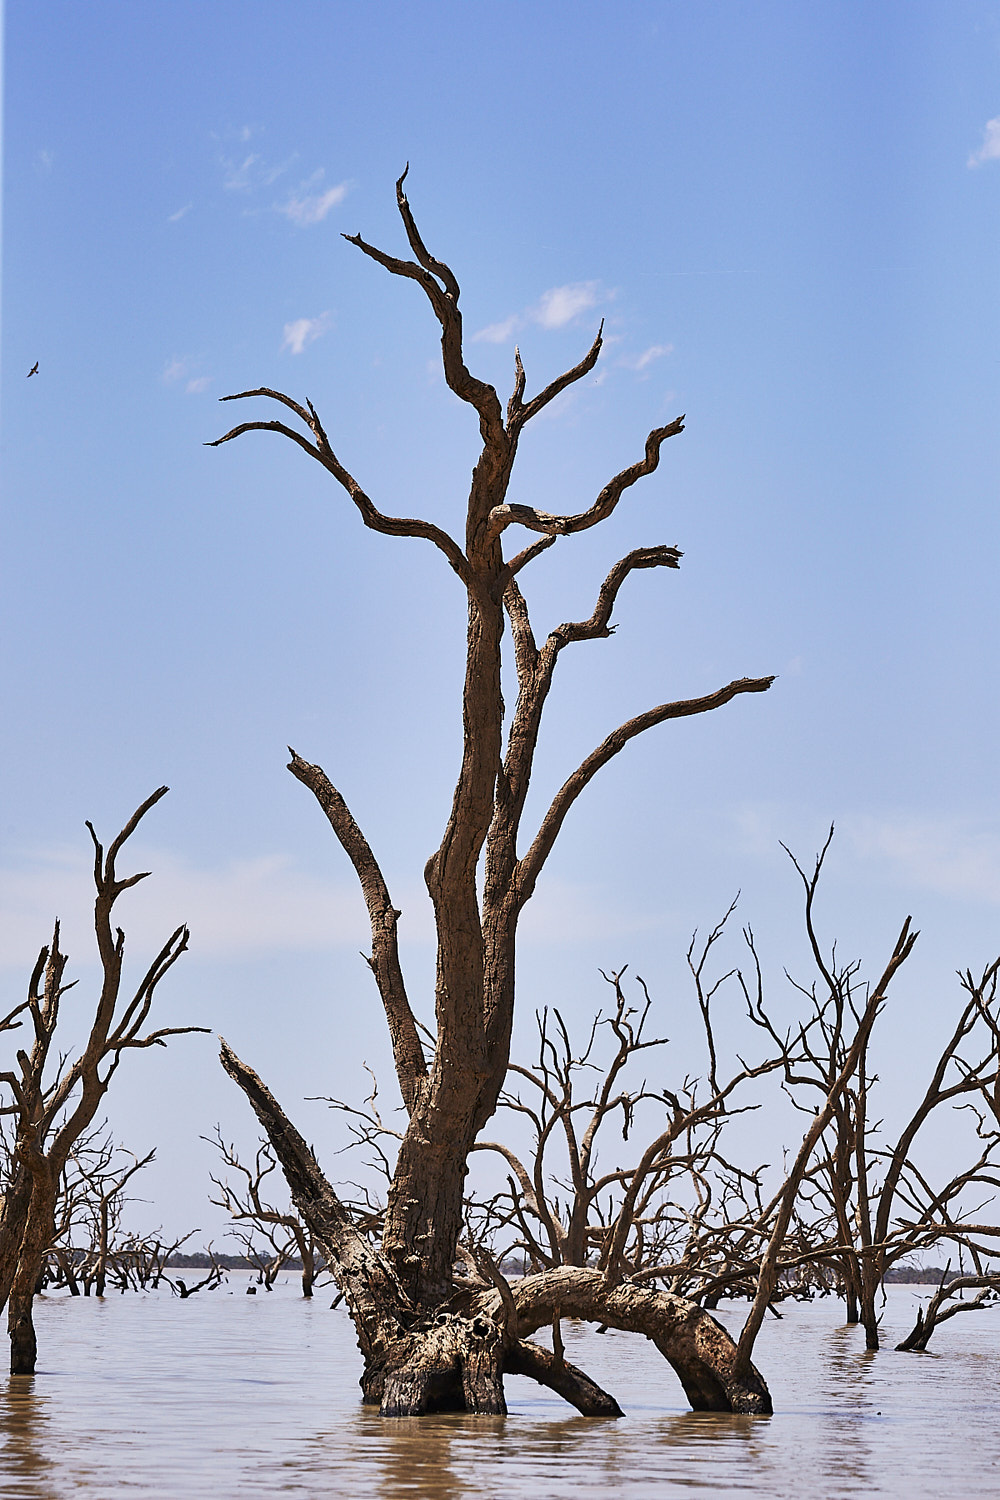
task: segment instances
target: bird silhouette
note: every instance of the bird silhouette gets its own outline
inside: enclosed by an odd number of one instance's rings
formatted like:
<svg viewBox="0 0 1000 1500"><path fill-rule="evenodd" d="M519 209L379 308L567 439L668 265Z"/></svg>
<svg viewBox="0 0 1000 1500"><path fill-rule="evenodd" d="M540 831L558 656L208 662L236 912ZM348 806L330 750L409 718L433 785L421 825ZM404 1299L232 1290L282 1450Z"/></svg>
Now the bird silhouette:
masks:
<svg viewBox="0 0 1000 1500"><path fill-rule="evenodd" d="M39 363L40 362L36 361L32 368L28 373L28 378L38 373L39 369Z"/></svg>

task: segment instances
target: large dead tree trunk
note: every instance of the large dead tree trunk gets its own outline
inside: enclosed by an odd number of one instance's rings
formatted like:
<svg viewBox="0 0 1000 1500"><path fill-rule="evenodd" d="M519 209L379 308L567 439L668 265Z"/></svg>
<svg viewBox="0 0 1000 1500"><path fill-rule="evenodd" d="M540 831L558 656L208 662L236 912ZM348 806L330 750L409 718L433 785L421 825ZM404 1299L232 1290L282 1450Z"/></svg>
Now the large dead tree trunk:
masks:
<svg viewBox="0 0 1000 1500"><path fill-rule="evenodd" d="M585 1415L620 1416L615 1400L563 1359L527 1341L536 1330L565 1315L643 1334L655 1344L678 1376L693 1409L765 1414L772 1410L766 1383L753 1366L737 1371L737 1346L720 1323L688 1299L628 1283L611 1283L602 1271L567 1266L508 1284L498 1274L496 1291L450 1286L450 1296L429 1308L412 1300L387 1257L368 1242L326 1180L314 1156L258 1075L223 1042L221 1060L225 1069L246 1094L284 1169L295 1205L324 1251L351 1312L365 1364L361 1382L364 1400L388 1416L421 1415L430 1411L459 1410L483 1415L505 1413L502 1374L523 1373L559 1392Z"/></svg>
<svg viewBox="0 0 1000 1500"><path fill-rule="evenodd" d="M588 529L609 517L627 490L657 468L663 443L683 429L682 417L648 434L643 457L609 480L592 504L575 514L558 514L508 502L507 492L521 431L556 395L591 372L601 351L601 331L580 363L525 401L526 376L517 352L513 391L504 412L495 388L471 375L464 362L459 286L451 269L426 251L403 190L405 172L397 184L397 203L414 260L396 259L354 235L348 240L392 274L418 283L439 321L445 382L477 415L482 445L467 501L463 546L436 524L382 514L337 456L314 406L265 387L224 398L268 397L295 414L305 431L275 420L241 422L212 447L252 430L277 431L326 469L351 498L366 525L385 534L428 539L441 551L466 591L468 617L461 766L444 835L424 871L437 929L436 1038L428 1061L409 1003L398 958L395 909L376 859L341 795L322 770L294 753L289 770L312 791L359 876L372 924L371 966L386 1014L400 1090L409 1115L388 1197L380 1256L380 1285L393 1319L406 1307L406 1339L368 1363L384 1371L383 1410L399 1415L454 1404L485 1413L502 1410L502 1370L511 1340L483 1330L482 1317L440 1311L451 1304L468 1156L495 1108L507 1071L513 1014L515 942L518 921L569 810L595 774L636 736L664 721L715 710L741 694L766 691L773 678L739 679L701 698L660 704L619 726L568 777L520 855L521 824L543 710L559 654L568 644L611 636L611 614L623 581L636 569L679 566L675 547L655 546L633 550L610 570L589 618L560 625L537 647L518 577L555 540ZM328 1241L315 1225L331 1211L328 1185L305 1188L302 1164L291 1168L272 1130L287 1143L287 1132L269 1109L262 1118L303 1214L325 1249ZM518 680L518 701L508 725L501 690L501 649L509 625ZM363 1346L382 1347L354 1290L349 1295ZM538 535L521 551L505 552L505 534L515 525ZM231 1059L226 1065L254 1100L250 1076ZM540 1355L521 1353L521 1363L542 1371ZM352 1282L341 1261L342 1288ZM310 1157L307 1178L319 1171Z"/></svg>

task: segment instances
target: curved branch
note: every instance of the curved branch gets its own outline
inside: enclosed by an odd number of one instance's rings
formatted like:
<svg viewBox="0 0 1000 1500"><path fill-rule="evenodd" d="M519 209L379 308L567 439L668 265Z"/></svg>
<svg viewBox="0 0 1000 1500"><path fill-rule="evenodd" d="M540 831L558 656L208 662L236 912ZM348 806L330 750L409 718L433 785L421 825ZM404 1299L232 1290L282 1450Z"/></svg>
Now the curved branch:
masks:
<svg viewBox="0 0 1000 1500"><path fill-rule="evenodd" d="M313 792L357 874L369 913L372 935L372 954L368 962L376 981L386 1014L400 1090L408 1111L412 1114L427 1076L426 1060L406 991L398 954L397 923L400 913L392 904L387 886L375 856L342 797L319 766L306 762L291 749L292 759L287 767L296 778Z"/></svg>
<svg viewBox="0 0 1000 1500"><path fill-rule="evenodd" d="M507 503L494 507L490 514L490 535L497 536L511 524L520 524L531 530L554 535L567 535L587 529L603 521L613 512L625 490L657 469L662 442L682 431L685 418L681 416L663 428L652 430L646 441L644 458L617 474L602 490L594 503L587 511L569 516L554 515L528 506Z"/></svg>
<svg viewBox="0 0 1000 1500"><path fill-rule="evenodd" d="M613 566L601 586L593 613L587 621L562 624L553 631L549 638L557 651L570 642L610 636L615 628L608 624L619 590L631 571L660 567L679 568L682 553L676 547L662 545L633 550Z"/></svg>
<svg viewBox="0 0 1000 1500"><path fill-rule="evenodd" d="M530 848L518 863L516 875L519 906L523 906L531 895L540 872L571 806L596 773L632 739L647 730L667 720L692 716L719 708L741 694L767 691L776 678L770 676L757 679L739 679L705 697L660 705L628 721L614 731L583 761L562 786L550 806Z"/></svg>
<svg viewBox="0 0 1000 1500"><path fill-rule="evenodd" d="M526 1277L511 1286L519 1317L518 1333L523 1340L551 1320L555 1312L629 1331L640 1332L650 1339L675 1370L693 1409L768 1415L773 1408L765 1382L752 1364L743 1374L736 1371L737 1346L723 1327L708 1313L686 1298L625 1283L609 1290L598 1271L573 1267L564 1267Z"/></svg>
<svg viewBox="0 0 1000 1500"><path fill-rule="evenodd" d="M437 260L428 252L419 233L403 189L403 185L410 169L408 162L396 184L397 206L403 221L409 243L421 266L443 282L446 294L457 304L460 294L460 289L455 275L445 263Z"/></svg>
<svg viewBox="0 0 1000 1500"><path fill-rule="evenodd" d="M526 1376L554 1391L585 1416L617 1418L624 1415L615 1398L601 1388L584 1372L533 1341L519 1340L510 1347L505 1354L503 1368L505 1373Z"/></svg>
<svg viewBox="0 0 1000 1500"><path fill-rule="evenodd" d="M471 572L464 554L452 537L436 525L419 519L389 517L380 512L363 489L337 458L314 408L310 404L307 410L285 394L268 388L257 388L221 398L225 401L261 396L278 401L292 409L311 428L315 442L279 421L253 421L240 424L206 446L217 447L250 431L275 431L291 440L329 472L349 495L368 528L386 535L413 537L431 541L443 552L455 572L468 585L471 579Z"/></svg>

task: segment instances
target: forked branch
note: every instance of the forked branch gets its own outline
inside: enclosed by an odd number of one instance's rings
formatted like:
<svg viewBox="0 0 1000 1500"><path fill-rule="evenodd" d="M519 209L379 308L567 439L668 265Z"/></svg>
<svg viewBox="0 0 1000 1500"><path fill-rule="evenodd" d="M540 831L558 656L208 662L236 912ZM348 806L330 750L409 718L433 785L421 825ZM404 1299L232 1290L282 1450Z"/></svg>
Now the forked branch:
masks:
<svg viewBox="0 0 1000 1500"><path fill-rule="evenodd" d="M581 379L595 367L602 347L604 323L602 319L596 338L584 358L574 367L560 375L527 403L522 402L525 383L525 375L519 349L515 349L515 386L507 407L507 433L515 440L526 423L543 409L564 390Z"/></svg>
<svg viewBox="0 0 1000 1500"><path fill-rule="evenodd" d="M427 253L415 224L403 188L408 166L396 183L397 205L410 243L418 263L397 259L363 240L360 234L342 236L393 274L416 281L425 292L442 329L441 339L444 374L450 390L478 410L483 441L505 441L500 402L493 387L471 375L464 362L462 343L462 316L458 306L460 290L457 280L450 268Z"/></svg>

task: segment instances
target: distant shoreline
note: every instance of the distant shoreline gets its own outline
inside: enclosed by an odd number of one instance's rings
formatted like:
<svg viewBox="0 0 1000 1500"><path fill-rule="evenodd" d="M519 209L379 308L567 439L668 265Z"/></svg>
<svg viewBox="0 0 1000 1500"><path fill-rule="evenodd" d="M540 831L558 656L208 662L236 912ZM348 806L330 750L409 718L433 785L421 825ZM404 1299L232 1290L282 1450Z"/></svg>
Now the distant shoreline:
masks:
<svg viewBox="0 0 1000 1500"><path fill-rule="evenodd" d="M939 1285L944 1277L945 1267L914 1267L900 1266L889 1268L884 1279L886 1284ZM165 1263L166 1269L210 1269L214 1261L206 1252L178 1253L170 1256ZM259 1270L257 1264L240 1255L215 1254L214 1263L227 1270ZM302 1271L301 1259L295 1258L284 1262L282 1270Z"/></svg>

